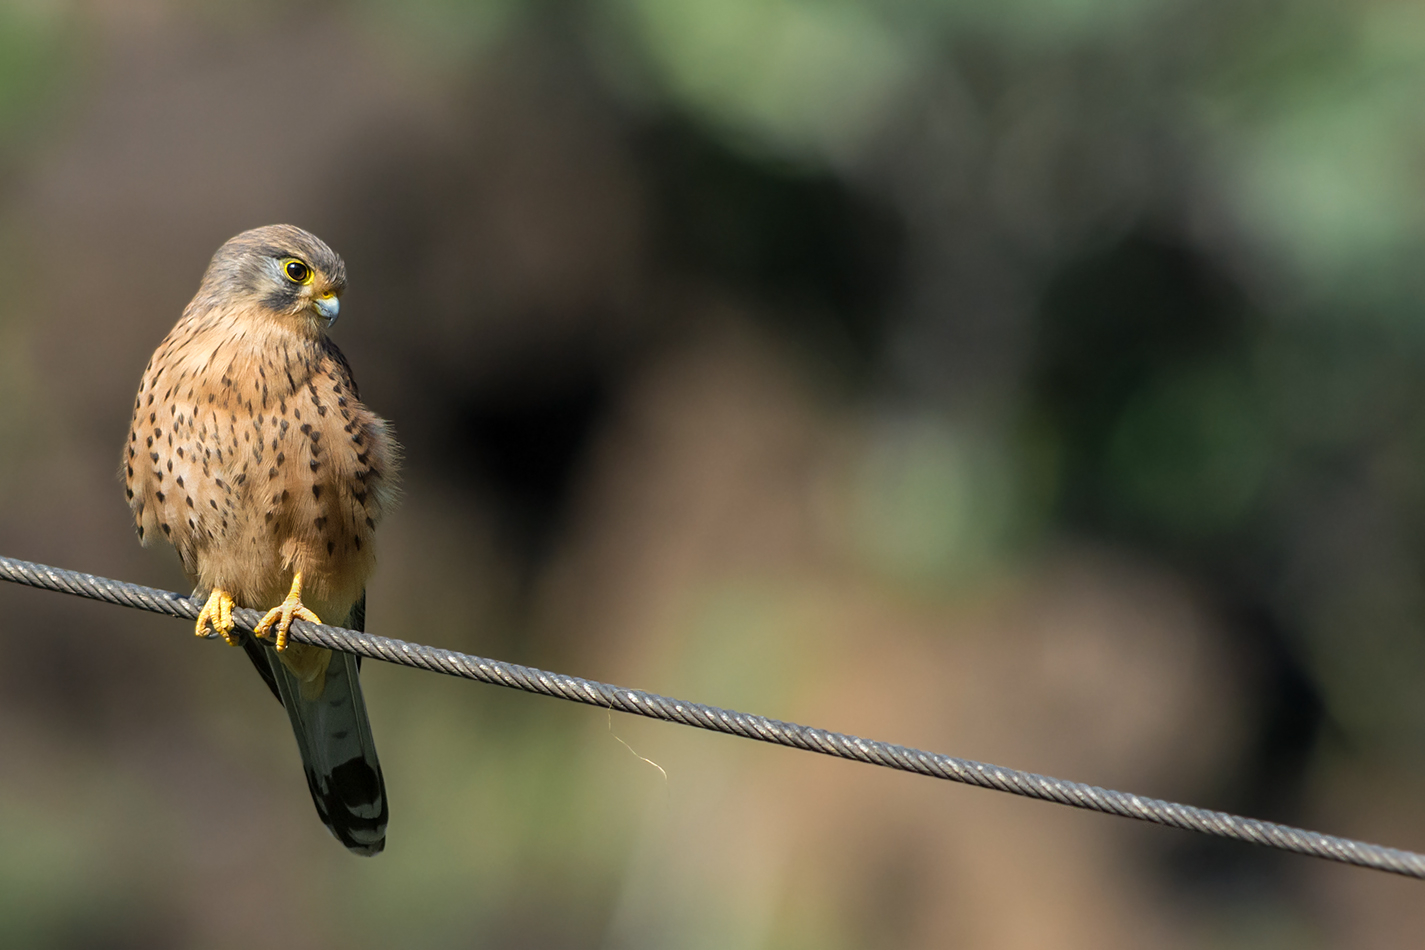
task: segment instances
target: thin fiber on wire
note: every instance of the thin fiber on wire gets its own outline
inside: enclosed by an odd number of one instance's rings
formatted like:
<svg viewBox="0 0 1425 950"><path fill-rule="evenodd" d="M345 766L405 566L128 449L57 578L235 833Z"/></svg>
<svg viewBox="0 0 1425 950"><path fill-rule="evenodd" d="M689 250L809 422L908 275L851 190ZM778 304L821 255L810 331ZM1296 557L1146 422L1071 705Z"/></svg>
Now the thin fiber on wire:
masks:
<svg viewBox="0 0 1425 950"><path fill-rule="evenodd" d="M527 667L325 625L296 621L291 628L292 640L393 663L804 750L1231 839L1425 880L1425 855L1258 820L895 745ZM0 556L0 579L182 618L195 619L201 606L183 595ZM237 625L249 633L262 616L260 611L239 608L232 614Z"/></svg>

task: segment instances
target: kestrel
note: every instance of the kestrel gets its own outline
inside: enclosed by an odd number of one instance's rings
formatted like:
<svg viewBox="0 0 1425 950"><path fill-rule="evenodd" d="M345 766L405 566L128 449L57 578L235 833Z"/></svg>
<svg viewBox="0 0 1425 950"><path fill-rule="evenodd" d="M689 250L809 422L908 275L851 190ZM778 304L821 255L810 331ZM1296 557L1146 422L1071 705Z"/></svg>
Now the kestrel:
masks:
<svg viewBox="0 0 1425 950"><path fill-rule="evenodd" d="M151 358L139 388L124 460L126 493L143 544L160 537L174 545L198 596L208 595L195 629L200 637L210 628L232 645L241 645L289 714L316 809L329 830L353 852L372 856L384 848L388 812L384 786L359 681L359 658L287 641L293 617L364 629L365 584L373 568L373 531L394 496L398 449L386 423L360 403L350 365L324 332L335 322L346 281L344 261L316 236L288 224L245 231L224 244L212 258L197 293ZM231 615L234 605L270 610L256 630L260 641L235 630Z"/></svg>

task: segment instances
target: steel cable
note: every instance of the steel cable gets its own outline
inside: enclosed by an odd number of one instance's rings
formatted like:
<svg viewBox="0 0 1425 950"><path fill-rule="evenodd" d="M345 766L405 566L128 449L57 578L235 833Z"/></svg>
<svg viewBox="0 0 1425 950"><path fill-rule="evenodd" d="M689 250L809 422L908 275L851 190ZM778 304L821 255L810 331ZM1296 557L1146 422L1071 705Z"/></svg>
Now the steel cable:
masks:
<svg viewBox="0 0 1425 950"><path fill-rule="evenodd" d="M294 621L290 639L369 658L742 737L1086 809L1412 877L1425 879L1425 855L1277 824L891 744L513 664L331 626ZM0 579L181 618L195 619L202 605L180 594L0 556ZM239 608L232 615L238 627L250 633L263 613Z"/></svg>

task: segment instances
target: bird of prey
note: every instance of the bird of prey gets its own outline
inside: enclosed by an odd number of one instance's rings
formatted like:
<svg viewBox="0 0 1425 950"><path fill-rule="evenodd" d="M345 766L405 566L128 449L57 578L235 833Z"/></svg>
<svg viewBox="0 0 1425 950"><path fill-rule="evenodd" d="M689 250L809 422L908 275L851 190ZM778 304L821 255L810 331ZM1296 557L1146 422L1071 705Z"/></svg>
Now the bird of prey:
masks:
<svg viewBox="0 0 1425 950"><path fill-rule="evenodd" d="M240 233L219 248L178 322L158 347L143 374L124 457L125 490L143 544L160 537L174 545L198 597L207 596L194 631L204 637L210 628L232 645L241 645L289 715L316 808L329 830L351 851L370 856L383 850L389 809L360 684L359 659L287 640L293 617L364 629L365 583L374 567L373 531L394 497L398 449L387 423L360 403L350 365L325 332L337 318L346 276L343 260L315 235L291 225L272 225ZM270 608L252 638L234 629L233 606Z"/></svg>

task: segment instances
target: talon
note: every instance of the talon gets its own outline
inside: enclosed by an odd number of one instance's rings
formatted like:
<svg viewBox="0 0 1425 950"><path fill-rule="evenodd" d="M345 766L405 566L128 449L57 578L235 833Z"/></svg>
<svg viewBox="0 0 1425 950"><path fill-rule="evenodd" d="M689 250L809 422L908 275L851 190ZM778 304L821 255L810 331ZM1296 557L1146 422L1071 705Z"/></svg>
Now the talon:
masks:
<svg viewBox="0 0 1425 950"><path fill-rule="evenodd" d="M206 628L210 626L214 632L222 636L228 645L235 646L239 644L239 637L234 633L235 625L232 619L234 604L233 598L227 591L215 588L211 593L195 622L195 635L199 637L207 637Z"/></svg>
<svg viewBox="0 0 1425 950"><path fill-rule="evenodd" d="M275 649L279 652L286 650L289 629L293 619L302 619L314 623L321 623L320 618L301 603L301 589L302 575L299 570L294 575L290 591L283 603L271 609L254 629L254 635L260 638L266 637L275 622L277 626Z"/></svg>

